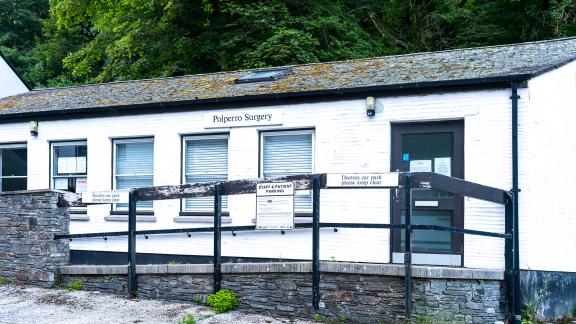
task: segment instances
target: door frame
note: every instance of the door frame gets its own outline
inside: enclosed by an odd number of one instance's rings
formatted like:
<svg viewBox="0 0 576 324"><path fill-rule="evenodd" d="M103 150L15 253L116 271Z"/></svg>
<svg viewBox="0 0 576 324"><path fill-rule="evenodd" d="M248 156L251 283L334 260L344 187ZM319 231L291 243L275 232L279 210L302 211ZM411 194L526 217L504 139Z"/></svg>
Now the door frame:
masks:
<svg viewBox="0 0 576 324"><path fill-rule="evenodd" d="M451 176L462 179L464 179L465 162L464 157L464 120L436 121L410 122L403 122L391 123L391 143L390 168L392 172L396 172L401 164L402 152L401 142L400 137L405 134L444 133L449 132L453 133L453 146L451 172ZM452 233L452 251L448 252L420 253L413 253L413 259L414 263L430 264L419 260L425 260L428 254L431 260L440 260L449 259L446 264L440 261L432 262L432 264L452 265L457 262L461 267L464 263L464 241L463 234L456 233ZM441 199L433 198L428 199L439 201L439 206L432 210L453 210L453 221L452 226L462 228L464 227L464 201L463 196L456 195L452 199L448 204ZM391 190L390 199L390 223L400 223L400 212L403 208L404 204L401 200L404 193L397 190ZM390 262L395 263L394 254L403 253L401 250L400 230L393 228L390 232ZM415 198L413 201L412 209L428 209L425 207L419 207L414 205ZM426 200L426 198L418 198L418 200ZM455 261L459 256L460 262Z"/></svg>

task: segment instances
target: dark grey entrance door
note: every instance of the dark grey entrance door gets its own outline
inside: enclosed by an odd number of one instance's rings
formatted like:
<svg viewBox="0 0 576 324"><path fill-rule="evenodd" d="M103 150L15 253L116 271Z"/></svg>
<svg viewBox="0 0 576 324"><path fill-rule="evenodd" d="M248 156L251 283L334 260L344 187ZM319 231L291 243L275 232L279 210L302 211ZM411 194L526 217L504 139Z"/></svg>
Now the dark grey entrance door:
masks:
<svg viewBox="0 0 576 324"><path fill-rule="evenodd" d="M464 144L463 121L452 121L454 122L394 124L392 128L392 171L411 172L434 172L458 178L464 178L464 159L463 154ZM414 224L424 224L463 227L463 197L439 191L422 189L413 191L413 213L412 218ZM419 264L451 265L456 266L462 265L463 240L461 234L428 230L414 230L412 239L413 253L413 262ZM405 202L403 190L393 191L391 196L392 210L391 220L395 223L404 222L404 210ZM404 232L399 230L392 230L392 261L399 263L403 262L404 238Z"/></svg>

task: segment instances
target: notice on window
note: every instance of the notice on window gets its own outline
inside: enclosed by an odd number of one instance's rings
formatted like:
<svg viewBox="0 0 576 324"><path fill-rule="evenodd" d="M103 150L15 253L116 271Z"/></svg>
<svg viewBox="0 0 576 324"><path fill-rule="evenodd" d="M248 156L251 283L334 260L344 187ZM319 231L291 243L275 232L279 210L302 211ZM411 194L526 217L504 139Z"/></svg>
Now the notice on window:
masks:
<svg viewBox="0 0 576 324"><path fill-rule="evenodd" d="M87 169L87 162L86 157L82 156L76 158L76 172L79 173L86 173Z"/></svg>
<svg viewBox="0 0 576 324"><path fill-rule="evenodd" d="M67 174L86 173L87 165L86 161L86 157L59 157L57 160L57 166L58 164L57 170L58 174Z"/></svg>
<svg viewBox="0 0 576 324"><path fill-rule="evenodd" d="M393 172L391 173L366 173L362 174L358 173L342 174L327 174L327 187L380 187L389 188L398 186L398 173Z"/></svg>
<svg viewBox="0 0 576 324"><path fill-rule="evenodd" d="M121 203L129 203L129 192L125 191L124 192L120 191L104 191L100 192L82 192L82 203L104 204Z"/></svg>
<svg viewBox="0 0 576 324"><path fill-rule="evenodd" d="M76 192L79 193L83 193L87 191L87 179L85 178L77 178L76 181Z"/></svg>
<svg viewBox="0 0 576 324"><path fill-rule="evenodd" d="M449 157L442 157L440 158L435 158L434 161L434 172L443 175L447 176L451 176L451 158Z"/></svg>
<svg viewBox="0 0 576 324"><path fill-rule="evenodd" d="M63 174L76 173L77 168L76 163L76 157L59 157L57 161L58 161L58 174Z"/></svg>
<svg viewBox="0 0 576 324"><path fill-rule="evenodd" d="M257 184L256 209L256 230L290 230L294 229L294 183L290 182L285 182L281 183L263 183Z"/></svg>
<svg viewBox="0 0 576 324"><path fill-rule="evenodd" d="M414 160L410 161L410 172L432 172L432 161L430 160Z"/></svg>

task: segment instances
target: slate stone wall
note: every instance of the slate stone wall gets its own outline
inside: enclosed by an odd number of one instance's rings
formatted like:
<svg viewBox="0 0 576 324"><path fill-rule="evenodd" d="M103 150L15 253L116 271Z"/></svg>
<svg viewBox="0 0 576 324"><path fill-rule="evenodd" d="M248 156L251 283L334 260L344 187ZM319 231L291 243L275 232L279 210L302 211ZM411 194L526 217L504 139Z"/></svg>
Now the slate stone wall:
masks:
<svg viewBox="0 0 576 324"><path fill-rule="evenodd" d="M69 263L69 243L65 240L53 240L53 234L68 233L69 225L68 208L57 208L58 193L53 191L24 191L0 193L0 277L12 281L49 287L54 285L56 269Z"/></svg>
<svg viewBox="0 0 576 324"><path fill-rule="evenodd" d="M319 311L314 311L311 304L312 288L310 273L240 273L238 274L224 274L221 288L230 289L236 292L240 298L240 309L247 312L295 317L310 319L317 313L322 314L328 320L346 319L346 322L375 323L404 322L404 282L402 277L378 275L323 273L321 277L321 299ZM468 323L491 323L505 318L505 304L503 287L500 280L415 279L413 294L415 319L424 322L440 322L456 320ZM153 298L192 302L203 300L212 292L212 274L143 274L138 276L139 289L138 296L142 298ZM62 279L65 285L79 278L84 284L85 289L126 295L126 274L102 275L79 275L65 274Z"/></svg>
<svg viewBox="0 0 576 324"><path fill-rule="evenodd" d="M497 321L504 321L507 308L506 303L504 282L495 280L427 279L415 279L414 302L414 313L417 319L422 319L424 323L433 322L449 322L453 321L471 323L493 323Z"/></svg>
<svg viewBox="0 0 576 324"><path fill-rule="evenodd" d="M521 295L524 303L529 303L534 305L537 317L542 320L547 319L559 319L563 317L573 317L572 313L576 306L576 272L560 272L523 270L520 272L521 288Z"/></svg>

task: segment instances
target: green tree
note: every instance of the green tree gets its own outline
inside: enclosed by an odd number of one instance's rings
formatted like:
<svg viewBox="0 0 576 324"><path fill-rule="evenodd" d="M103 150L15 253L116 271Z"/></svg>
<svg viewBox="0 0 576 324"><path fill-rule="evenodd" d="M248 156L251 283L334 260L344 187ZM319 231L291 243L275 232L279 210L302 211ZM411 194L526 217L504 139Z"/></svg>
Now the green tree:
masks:
<svg viewBox="0 0 576 324"><path fill-rule="evenodd" d="M247 68L318 62L425 51L529 41L576 35L576 0L386 0L125 0L0 0L0 49L14 64L27 81L36 86L53 86L170 76Z"/></svg>
<svg viewBox="0 0 576 324"><path fill-rule="evenodd" d="M48 16L48 0L0 0L0 50L15 67L27 80L31 79L28 73L31 70L34 63L32 57L32 50L37 40L42 34L42 20Z"/></svg>

